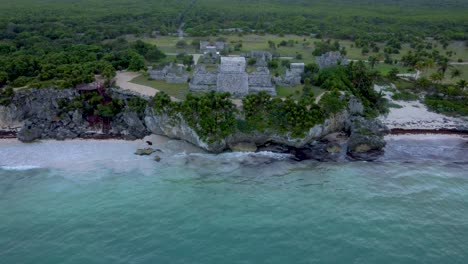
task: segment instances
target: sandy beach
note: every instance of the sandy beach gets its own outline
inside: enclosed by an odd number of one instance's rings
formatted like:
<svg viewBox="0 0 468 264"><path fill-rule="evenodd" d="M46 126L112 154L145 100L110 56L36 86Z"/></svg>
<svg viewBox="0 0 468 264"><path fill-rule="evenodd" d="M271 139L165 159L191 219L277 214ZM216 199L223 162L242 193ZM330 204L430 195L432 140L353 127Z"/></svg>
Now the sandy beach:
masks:
<svg viewBox="0 0 468 264"><path fill-rule="evenodd" d="M449 130L468 130L468 120L466 117L462 118L451 117L429 111L425 105L418 101L396 101L391 98L392 93L384 90L387 87L375 85L375 89L378 91L384 91L385 97L393 103L402 107L400 108L389 108L390 112L386 115L378 118L390 129L423 130L438 130L442 129Z"/></svg>

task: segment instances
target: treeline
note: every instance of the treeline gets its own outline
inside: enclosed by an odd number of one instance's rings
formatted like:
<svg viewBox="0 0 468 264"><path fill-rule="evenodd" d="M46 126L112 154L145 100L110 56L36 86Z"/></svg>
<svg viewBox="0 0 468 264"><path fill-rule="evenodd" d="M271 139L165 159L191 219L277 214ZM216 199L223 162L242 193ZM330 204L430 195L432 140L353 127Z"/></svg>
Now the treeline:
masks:
<svg viewBox="0 0 468 264"><path fill-rule="evenodd" d="M298 0L254 1L236 0L232 1L220 0L163 0L157 1L137 0L133 1L119 0L18 0L12 1L0 0L0 86L7 84L18 88L26 85L38 87L47 86L70 87L93 80L94 74L100 74L110 79L115 71L123 69L138 70L143 68L146 62L156 62L165 56L157 48L141 42L131 43L122 40L126 35L139 36L154 36L175 33L182 22L186 33L196 36L214 35L231 32L237 35L239 30L246 32L284 34L291 33L303 35L317 34L317 36L356 40L356 44L363 48L363 53L379 48L372 44L379 41L387 42L387 55L398 52L398 43L414 41L418 37L433 36L447 44L449 39L467 39L468 25L465 14L468 4L461 1L399 1L388 0L376 2L367 0L346 1L342 0L322 0L310 1ZM335 43L324 43L322 50L337 50Z"/></svg>
<svg viewBox="0 0 468 264"><path fill-rule="evenodd" d="M326 1L322 0L309 1L299 0L284 0L270 1L264 0L250 1L200 0L187 16L188 20L186 27L188 32L194 35L212 35L219 34L219 29L231 30L236 29L246 32L254 31L258 33L289 34L308 35L312 33L325 37L344 39L354 39L358 37L371 36L377 41L386 41L390 35L399 33L404 35L421 36L425 37L430 36L447 39L467 39L468 23L465 18L468 3L461 1L430 1L426 0L410 1L393 1L389 0L379 1L357 0L353 1L335 0Z"/></svg>
<svg viewBox="0 0 468 264"><path fill-rule="evenodd" d="M115 71L126 69L137 71L145 68L145 61L158 61L166 56L155 46L139 41L131 43L122 38L104 43L88 44L71 43L67 44L57 44L49 39L38 39L33 35L22 34L9 42L0 43L0 85L7 84L14 87L22 87L27 85L31 87L46 87L55 86L61 88L70 88L80 84L93 82L96 74L103 75L108 81L115 76Z"/></svg>

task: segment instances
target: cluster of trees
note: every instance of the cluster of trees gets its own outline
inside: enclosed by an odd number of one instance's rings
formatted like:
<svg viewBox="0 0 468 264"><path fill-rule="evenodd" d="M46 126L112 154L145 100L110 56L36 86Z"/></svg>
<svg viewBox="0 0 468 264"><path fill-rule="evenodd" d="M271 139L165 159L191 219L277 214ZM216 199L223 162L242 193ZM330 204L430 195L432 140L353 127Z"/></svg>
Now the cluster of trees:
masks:
<svg viewBox="0 0 468 264"><path fill-rule="evenodd" d="M99 122L106 120L112 120L117 114L121 112L125 105L123 101L116 99L112 98L103 92L98 92L87 92L80 95L76 97L72 100L63 99L58 103L62 113L66 113L70 111L74 111L76 110L80 111L85 119L92 123Z"/></svg>
<svg viewBox="0 0 468 264"><path fill-rule="evenodd" d="M273 98L265 92L261 92L257 94L250 94L243 99L243 105L245 121L241 123L239 128L245 132L255 131L275 131L281 133L290 133L294 137L302 137L312 127L323 122L325 118L325 114L319 106L315 104L312 96L306 96L296 101L290 97L283 100L279 98Z"/></svg>
<svg viewBox="0 0 468 264"><path fill-rule="evenodd" d="M315 48L313 52L311 53L315 56L319 56L325 53L333 51L341 51L339 52L343 55L346 55L347 53L345 47L341 47L340 49L340 45L338 41L336 39L333 43L329 38L328 40L324 41L315 42Z"/></svg>
<svg viewBox="0 0 468 264"><path fill-rule="evenodd" d="M235 132L236 124L236 119L234 114L236 111L236 107L231 101L229 93L221 93L212 92L199 96L195 96L189 93L186 98L180 105L180 109L185 121L194 129L201 138L210 142L214 142L222 139Z"/></svg>
<svg viewBox="0 0 468 264"><path fill-rule="evenodd" d="M436 112L451 115L457 115L468 116L468 92L462 88L458 85L441 85L436 88L437 91L432 93L425 96L424 102L429 109ZM463 84L466 86L466 83Z"/></svg>
<svg viewBox="0 0 468 264"><path fill-rule="evenodd" d="M189 93L184 101L180 102L175 102L164 92L158 92L153 98L151 104L156 113L163 114L167 114L175 122L180 121L181 115L189 126L196 131L200 138L211 143L222 139L233 133L236 128L236 121L235 114L237 111L235 106L230 99L230 93L220 93L212 92L196 96Z"/></svg>
<svg viewBox="0 0 468 264"><path fill-rule="evenodd" d="M28 86L33 87L45 87L56 86L62 88L70 88L82 83L88 83L94 81L94 75L99 74L103 76L108 80L112 79L115 75L116 70L127 69L137 71L145 68L146 61L159 61L166 56L155 46L139 41L131 43L122 38L104 43L87 44L75 43L59 44L50 39L43 39L33 42L36 38L32 33L26 37L20 33L17 37L5 43L0 43L0 85L8 84L14 87ZM19 44L25 38L27 43Z"/></svg>
<svg viewBox="0 0 468 264"><path fill-rule="evenodd" d="M334 91L323 96L319 104L315 104L312 93L305 94L298 100L289 97L284 100L273 97L264 92L247 95L243 100L243 111L238 111L232 102L229 93L220 93L212 92L200 95L188 94L186 100L182 102L173 102L165 92L156 93L150 104L158 114L166 114L175 122L179 122L181 116L189 126L194 129L201 138L209 142L219 141L237 131L251 133L255 131L283 133L290 133L294 137L302 137L312 127L323 122L325 118L337 113L347 106L347 97L338 96Z"/></svg>
<svg viewBox="0 0 468 264"><path fill-rule="evenodd" d="M360 61L356 62L351 62L347 65L339 65L332 67L321 69L315 76L313 82L316 85L324 89L331 91L336 90L350 93L358 98L360 98L365 108L365 112L366 116L372 117L386 112L387 111L385 98L379 93L374 90L373 87L374 82L379 75L378 73L368 68L364 62Z"/></svg>
<svg viewBox="0 0 468 264"><path fill-rule="evenodd" d="M413 1L401 1L387 0L370 2L366 0L347 1L339 0L320 0L311 2L300 0L280 0L272 2L267 0L250 1L201 0L185 15L187 32L193 35L201 35L205 36L219 34L220 29L237 29L232 32L246 32L308 35L314 32L318 36L342 39L354 39L359 36L370 36L380 42L387 41L389 37L396 34L420 36L431 36L449 39L466 39L467 24L463 10L466 10L468 4L458 0L438 1L417 0Z"/></svg>

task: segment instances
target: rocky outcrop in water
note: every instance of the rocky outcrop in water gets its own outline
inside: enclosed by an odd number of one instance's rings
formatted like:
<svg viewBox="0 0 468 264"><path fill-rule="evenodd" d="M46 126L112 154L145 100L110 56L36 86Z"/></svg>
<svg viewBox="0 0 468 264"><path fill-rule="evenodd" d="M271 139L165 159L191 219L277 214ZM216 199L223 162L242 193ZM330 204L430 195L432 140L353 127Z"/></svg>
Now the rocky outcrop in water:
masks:
<svg viewBox="0 0 468 264"><path fill-rule="evenodd" d="M382 124L380 120L371 120L365 119L361 117L352 117L350 124L350 136L348 142L347 151L350 157L360 160L372 160L378 157L382 153L384 148L386 144L385 140L383 139L384 135L388 134L389 132L388 128Z"/></svg>

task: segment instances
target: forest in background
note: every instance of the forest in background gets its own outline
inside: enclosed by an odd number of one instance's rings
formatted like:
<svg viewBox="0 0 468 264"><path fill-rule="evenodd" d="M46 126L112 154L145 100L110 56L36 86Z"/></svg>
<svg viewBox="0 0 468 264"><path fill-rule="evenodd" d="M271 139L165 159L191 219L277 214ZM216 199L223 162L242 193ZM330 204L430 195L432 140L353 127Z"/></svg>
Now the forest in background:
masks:
<svg viewBox="0 0 468 264"><path fill-rule="evenodd" d="M182 21L184 20L186 32L198 36L218 34L220 29L237 28L277 34L319 34L329 38L350 39L365 35L372 35L381 39L390 34L410 34L414 36L430 36L450 39L463 40L467 39L468 25L466 15L468 8L468 1L460 0L435 1L423 0L408 1L392 0L377 1L373 0L313 0L258 0L254 1L240 0L161 0L157 1L141 0L130 1L122 0L19 0L13 1L1 0L0 5L0 29L6 30L2 34L2 38L7 34L22 29L32 31L38 30L43 26L54 27L47 29L57 35L70 31L77 33L85 33L89 40L109 39L124 34L149 34L155 30L164 34L175 32Z"/></svg>

